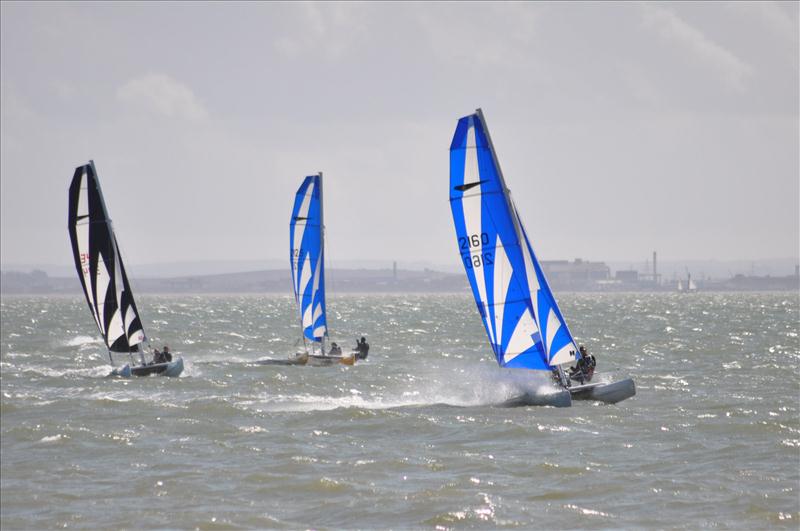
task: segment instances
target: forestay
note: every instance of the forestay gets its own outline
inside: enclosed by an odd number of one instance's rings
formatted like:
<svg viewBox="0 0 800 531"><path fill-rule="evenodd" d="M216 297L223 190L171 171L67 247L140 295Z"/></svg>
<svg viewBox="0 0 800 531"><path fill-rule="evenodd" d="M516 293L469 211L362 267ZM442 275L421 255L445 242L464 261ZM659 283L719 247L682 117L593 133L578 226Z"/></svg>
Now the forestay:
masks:
<svg viewBox="0 0 800 531"><path fill-rule="evenodd" d="M300 313L300 319L304 337L313 342L321 343L327 334L327 328L325 306L324 255L322 192L322 173L306 177L297 192L290 222L290 255L294 293Z"/></svg>
<svg viewBox="0 0 800 531"><path fill-rule="evenodd" d="M121 257L111 221L108 215L94 164L91 160L87 165L76 168L69 191L69 202L68 225L75 264L90 310L109 350L115 352L135 352L146 338Z"/></svg>
<svg viewBox="0 0 800 531"><path fill-rule="evenodd" d="M577 347L548 285L506 186L481 109L474 114L461 118L457 125L450 149L450 200L459 251L491 345L499 364L505 367L542 369L576 360L579 356ZM532 198L533 203L542 199Z"/></svg>

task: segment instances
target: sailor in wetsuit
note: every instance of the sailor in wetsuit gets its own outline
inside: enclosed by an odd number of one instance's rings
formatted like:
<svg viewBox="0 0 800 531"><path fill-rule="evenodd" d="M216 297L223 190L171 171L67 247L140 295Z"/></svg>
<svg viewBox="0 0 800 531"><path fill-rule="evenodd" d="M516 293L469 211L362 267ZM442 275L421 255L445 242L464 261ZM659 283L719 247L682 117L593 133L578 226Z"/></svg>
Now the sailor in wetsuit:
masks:
<svg viewBox="0 0 800 531"><path fill-rule="evenodd" d="M164 363L173 361L172 360L172 356L169 348L166 344L165 346L164 344L162 354L162 358Z"/></svg>
<svg viewBox="0 0 800 531"><path fill-rule="evenodd" d="M363 360L367 358L369 349L369 344L366 342L365 337L361 337L359 342L358 340L355 348L356 352L356 359Z"/></svg>
<svg viewBox="0 0 800 531"><path fill-rule="evenodd" d="M331 348L329 352L329 356L341 356L342 352L341 347L338 346L334 341L331 345Z"/></svg>
<svg viewBox="0 0 800 531"><path fill-rule="evenodd" d="M596 360L593 355L589 354L585 346L581 345L579 349L581 355L581 359L577 361L576 366L570 369L570 379L578 380L582 384L591 381L596 365Z"/></svg>
<svg viewBox="0 0 800 531"><path fill-rule="evenodd" d="M163 359L163 355L157 348L153 348L153 358L151 364L150 362L151 365L156 364L163 363L164 357Z"/></svg>

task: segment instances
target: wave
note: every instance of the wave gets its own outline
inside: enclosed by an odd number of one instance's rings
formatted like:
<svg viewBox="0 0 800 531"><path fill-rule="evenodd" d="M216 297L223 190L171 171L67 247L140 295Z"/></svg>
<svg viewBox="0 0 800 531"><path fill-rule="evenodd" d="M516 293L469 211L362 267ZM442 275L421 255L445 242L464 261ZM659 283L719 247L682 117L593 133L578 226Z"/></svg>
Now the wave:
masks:
<svg viewBox="0 0 800 531"><path fill-rule="evenodd" d="M110 365L98 365L89 367L68 369L56 369L45 366L28 366L22 368L22 372L31 373L53 378L70 377L104 378L108 376L112 369Z"/></svg>
<svg viewBox="0 0 800 531"><path fill-rule="evenodd" d="M80 335L64 342L62 346L71 347L79 347L84 345L93 344L103 344L102 339L96 337Z"/></svg>

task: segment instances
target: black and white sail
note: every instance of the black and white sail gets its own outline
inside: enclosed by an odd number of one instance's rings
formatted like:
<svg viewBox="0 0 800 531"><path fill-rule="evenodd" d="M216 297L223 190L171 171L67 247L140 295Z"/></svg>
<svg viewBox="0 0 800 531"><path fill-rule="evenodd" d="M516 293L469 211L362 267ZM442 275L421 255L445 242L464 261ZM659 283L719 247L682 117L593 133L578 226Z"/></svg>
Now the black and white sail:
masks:
<svg viewBox="0 0 800 531"><path fill-rule="evenodd" d="M121 257L111 221L108 214L93 161L76 168L69 191L69 212L68 225L75 264L90 310L110 352L136 352L140 343L144 342L146 338Z"/></svg>

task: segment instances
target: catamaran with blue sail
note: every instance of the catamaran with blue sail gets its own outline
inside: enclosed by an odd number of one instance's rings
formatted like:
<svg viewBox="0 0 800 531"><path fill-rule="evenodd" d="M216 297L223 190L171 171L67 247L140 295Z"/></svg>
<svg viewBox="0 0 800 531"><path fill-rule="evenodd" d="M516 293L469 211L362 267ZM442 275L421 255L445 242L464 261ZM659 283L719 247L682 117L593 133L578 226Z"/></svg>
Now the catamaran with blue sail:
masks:
<svg viewBox="0 0 800 531"><path fill-rule="evenodd" d="M297 191L290 221L290 258L294 296L298 307L304 350L295 357L300 364L325 365L336 363L351 365L355 360L355 356L341 356L341 350L334 344L327 355L325 351L329 338L326 309L325 288L325 245L323 215L323 178L321 172L315 175L307 176Z"/></svg>
<svg viewBox="0 0 800 531"><path fill-rule="evenodd" d="M106 345L111 365L115 365L113 353L128 354L130 363L114 370L112 374L126 377L156 374L168 376L179 376L184 367L182 358L154 363L145 361L142 347L148 341L125 269L111 220L106 207L94 163L90 161L85 165L76 168L69 190L68 226L75 265L90 311ZM138 353L138 360L134 358L133 353Z"/></svg>
<svg viewBox="0 0 800 531"><path fill-rule="evenodd" d="M457 238L458 249L492 349L499 365L505 368L554 372L558 377L559 384L552 393L528 394L514 399L507 405L545 405L568 406L573 398L617 402L636 394L632 379L611 383L573 384L561 366L576 363L581 359L577 344L558 306L534 252L504 179L482 112L479 108L476 113L459 119L450 148L450 202Z"/></svg>

